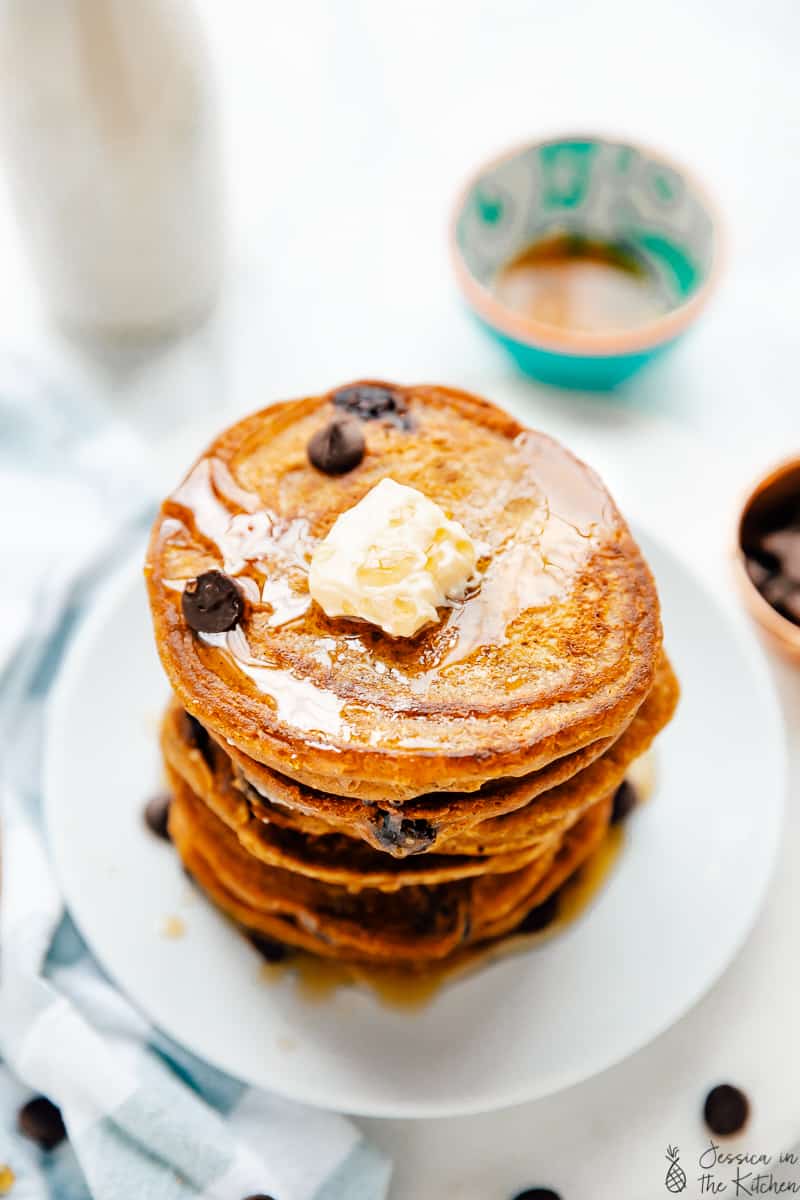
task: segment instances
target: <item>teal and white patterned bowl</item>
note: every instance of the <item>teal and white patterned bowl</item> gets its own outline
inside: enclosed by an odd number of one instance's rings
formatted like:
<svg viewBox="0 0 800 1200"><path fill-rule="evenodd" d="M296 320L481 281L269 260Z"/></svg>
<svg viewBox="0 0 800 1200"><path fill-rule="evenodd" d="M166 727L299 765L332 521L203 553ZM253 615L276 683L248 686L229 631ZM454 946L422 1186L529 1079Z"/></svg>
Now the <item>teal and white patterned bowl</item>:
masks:
<svg viewBox="0 0 800 1200"><path fill-rule="evenodd" d="M607 389L621 383L676 342L704 306L719 265L719 228L705 197L684 170L654 153L631 144L589 136L571 136L526 145L485 166L468 184L457 206L453 226L453 257L461 289L481 324L509 351L523 372L553 384L578 388ZM601 333L565 330L522 315L501 304L490 289L497 272L530 244L556 231L606 242L624 242L638 253L658 278L668 305L667 311L647 323L628 330Z"/></svg>

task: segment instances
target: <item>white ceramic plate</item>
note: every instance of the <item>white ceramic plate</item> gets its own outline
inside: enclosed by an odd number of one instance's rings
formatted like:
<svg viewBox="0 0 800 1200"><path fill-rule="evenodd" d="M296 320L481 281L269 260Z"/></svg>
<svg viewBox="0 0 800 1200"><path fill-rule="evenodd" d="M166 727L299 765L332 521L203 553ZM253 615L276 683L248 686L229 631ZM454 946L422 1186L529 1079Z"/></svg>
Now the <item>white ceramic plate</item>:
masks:
<svg viewBox="0 0 800 1200"><path fill-rule="evenodd" d="M103 965L158 1026L207 1060L245 1080L308 1103L365 1115L416 1117L467 1114L539 1097L580 1081L631 1054L681 1016L715 980L743 942L764 894L776 848L784 787L781 719L765 668L749 637L679 561L652 538L640 537L659 583L668 646L684 690L677 717L658 741L656 795L629 823L627 845L608 882L587 911L563 933L446 987L421 1011L384 1008L369 990L340 989L321 1002L305 999L288 973L275 982L262 978L259 958L185 879L173 851L142 828L142 807L159 782L155 726L167 689L155 653L138 561L113 579L95 604L69 653L52 701L46 768L46 817L55 860L72 914ZM164 937L164 919L175 914L186 924L182 938Z"/></svg>

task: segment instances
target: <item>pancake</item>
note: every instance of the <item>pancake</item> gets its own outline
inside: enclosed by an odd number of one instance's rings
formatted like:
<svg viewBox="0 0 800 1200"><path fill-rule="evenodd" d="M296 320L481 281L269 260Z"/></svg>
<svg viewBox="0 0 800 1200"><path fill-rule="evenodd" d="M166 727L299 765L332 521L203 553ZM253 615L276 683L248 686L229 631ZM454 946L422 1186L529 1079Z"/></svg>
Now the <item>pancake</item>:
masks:
<svg viewBox="0 0 800 1200"><path fill-rule="evenodd" d="M266 820L318 834L334 831L362 838L374 847L398 857L432 850L443 853L472 853L495 852L529 842L537 828L542 828L566 808L586 805L620 784L631 761L643 754L674 713L680 690L669 660L662 654L651 691L625 731L617 740L607 739L523 778L492 782L478 792L431 794L395 806L371 804L310 789L259 764L230 745L224 748L235 766L253 812Z"/></svg>
<svg viewBox="0 0 800 1200"><path fill-rule="evenodd" d="M490 873L510 873L530 864L556 843L562 829L554 825L512 853L474 854L468 856L427 854L400 860L372 848L368 843L330 830L322 837L285 825L277 825L256 815L242 790L236 787L231 762L219 746L213 745L203 757L181 733L186 724L171 705L162 727L162 752L171 777L179 775L198 798L236 835L243 848L259 861L318 880L343 886L353 893L369 887L391 892L410 885L433 884Z"/></svg>
<svg viewBox="0 0 800 1200"><path fill-rule="evenodd" d="M447 883L436 887L416 886L389 893L369 888L358 894L261 863L246 852L235 836L192 791L180 775L168 771L174 798L170 810L170 835L186 867L213 901L245 929L324 956L356 962L387 963L418 967L452 956L461 948L503 935L517 926L531 908L543 903L601 843L612 811L609 798L592 807L567 836L560 847L539 862L508 875Z"/></svg>
<svg viewBox="0 0 800 1200"><path fill-rule="evenodd" d="M367 801L310 788L257 762L232 745L224 747L234 764L241 783L253 802L268 818L279 805L359 836L377 848L398 857L423 851L439 840L439 831L446 828L465 829L493 815L500 815L531 802L538 795L577 773L614 744L614 738L602 739L519 779L493 780L475 792L433 792L400 802L391 796Z"/></svg>
<svg viewBox="0 0 800 1200"><path fill-rule="evenodd" d="M527 776L571 755L617 738L631 721L653 684L662 641L658 602L653 579L620 513L597 476L560 445L478 398L446 388L381 385L392 402L383 418L363 421L367 449L363 462L344 476L328 476L310 466L306 452L309 438L341 410L342 391L272 406L238 423L218 437L161 509L152 534L145 568L156 640L163 665L181 704L221 741L271 770L319 791L369 800L402 802L432 792L474 792L493 780ZM395 639L362 622L327 618L307 595L309 555L337 518L386 476L421 490L487 547L480 589L411 639ZM196 635L185 625L180 592L188 580L213 567L234 574L247 600L244 621L230 633Z"/></svg>

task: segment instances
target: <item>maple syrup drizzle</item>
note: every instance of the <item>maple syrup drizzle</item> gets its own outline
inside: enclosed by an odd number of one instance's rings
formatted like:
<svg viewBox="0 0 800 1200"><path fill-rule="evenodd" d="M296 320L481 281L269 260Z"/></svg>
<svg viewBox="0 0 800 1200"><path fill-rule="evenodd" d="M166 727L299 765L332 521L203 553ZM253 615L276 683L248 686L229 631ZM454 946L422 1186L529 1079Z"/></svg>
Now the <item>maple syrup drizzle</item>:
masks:
<svg viewBox="0 0 800 1200"><path fill-rule="evenodd" d="M279 720L303 730L342 736L347 727L343 719L344 702L330 689L320 687L310 679L302 677L280 666L252 656L243 630L238 625L233 631L217 634L201 633L197 636L206 645L225 652L235 663L238 669L254 682L260 691L272 698Z"/></svg>

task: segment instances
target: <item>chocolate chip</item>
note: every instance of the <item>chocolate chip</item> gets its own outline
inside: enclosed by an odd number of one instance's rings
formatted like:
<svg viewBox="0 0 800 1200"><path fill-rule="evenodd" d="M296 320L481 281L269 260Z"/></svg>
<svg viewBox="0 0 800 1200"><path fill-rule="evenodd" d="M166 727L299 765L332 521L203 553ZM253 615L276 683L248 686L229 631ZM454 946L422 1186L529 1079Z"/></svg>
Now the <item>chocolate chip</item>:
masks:
<svg viewBox="0 0 800 1200"><path fill-rule="evenodd" d="M388 386L377 384L355 384L338 389L331 398L334 405L341 408L365 421L383 419L388 419L401 428L411 429L411 422L406 403L400 393Z"/></svg>
<svg viewBox="0 0 800 1200"><path fill-rule="evenodd" d="M218 570L209 570L186 584L182 596L182 612L187 623L195 632L218 633L233 629L241 619L244 606L240 590L231 578Z"/></svg>
<svg viewBox="0 0 800 1200"><path fill-rule="evenodd" d="M747 558L745 564L748 575L757 588L761 588L767 581L771 574L770 569L757 559L753 558Z"/></svg>
<svg viewBox="0 0 800 1200"><path fill-rule="evenodd" d="M618 824L625 820L636 807L638 803L638 796L635 788L628 780L624 780L617 789L614 795L611 820L611 824Z"/></svg>
<svg viewBox="0 0 800 1200"><path fill-rule="evenodd" d="M410 854L420 853L434 844L437 834L436 828L424 818L405 818L398 812L378 810L378 818L374 824L376 838L385 849L401 849Z"/></svg>
<svg viewBox="0 0 800 1200"><path fill-rule="evenodd" d="M251 933L249 937L250 942L262 957L269 963L276 963L281 961L286 958L288 952L286 946L263 935L256 933Z"/></svg>
<svg viewBox="0 0 800 1200"><path fill-rule="evenodd" d="M526 1190L517 1194L512 1200L560 1200L559 1194L548 1188L544 1188L534 1187Z"/></svg>
<svg viewBox="0 0 800 1200"><path fill-rule="evenodd" d="M155 794L147 803L144 812L145 823L152 833L165 840L169 840L168 821L171 798L168 793Z"/></svg>
<svg viewBox="0 0 800 1200"><path fill-rule="evenodd" d="M313 466L324 473L331 475L339 475L350 471L360 464L363 459L366 445L364 435L358 423L348 416L335 417L328 425L316 431L309 440L307 449L308 457Z"/></svg>
<svg viewBox="0 0 800 1200"><path fill-rule="evenodd" d="M253 1194L244 1198L244 1200L274 1200L274 1198L264 1193L259 1193L257 1194Z"/></svg>
<svg viewBox="0 0 800 1200"><path fill-rule="evenodd" d="M44 1150L51 1151L65 1140L67 1135L60 1110L46 1097L40 1096L32 1099L19 1110L17 1120L17 1128L22 1135L38 1144Z"/></svg>
<svg viewBox="0 0 800 1200"><path fill-rule="evenodd" d="M762 546L765 551L779 560L782 573L794 583L800 583L800 529L794 528L788 528L775 531L763 538Z"/></svg>
<svg viewBox="0 0 800 1200"><path fill-rule="evenodd" d="M559 904L558 892L555 892L544 902L530 910L517 927L517 931L523 933L530 933L539 932L551 924L558 914Z"/></svg>
<svg viewBox="0 0 800 1200"><path fill-rule="evenodd" d="M781 574L776 574L767 579L760 588L762 594L769 604L774 607L781 607L792 592L794 586L791 581Z"/></svg>
<svg viewBox="0 0 800 1200"><path fill-rule="evenodd" d="M784 614L796 623L800 624L800 587L795 587L785 598L782 606Z"/></svg>
<svg viewBox="0 0 800 1200"><path fill-rule="evenodd" d="M723 1084L715 1087L707 1095L704 1107L704 1119L711 1131L720 1136L728 1136L739 1132L747 1121L749 1113L749 1101L741 1090L731 1084Z"/></svg>

